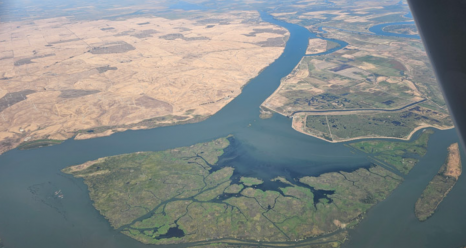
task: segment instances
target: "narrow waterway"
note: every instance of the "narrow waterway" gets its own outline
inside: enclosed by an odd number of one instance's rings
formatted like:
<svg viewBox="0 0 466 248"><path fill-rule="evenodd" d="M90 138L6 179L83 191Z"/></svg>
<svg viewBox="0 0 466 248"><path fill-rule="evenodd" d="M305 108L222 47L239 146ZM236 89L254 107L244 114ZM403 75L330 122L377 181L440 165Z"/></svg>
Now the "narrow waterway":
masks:
<svg viewBox="0 0 466 248"><path fill-rule="evenodd" d="M369 31L377 35L380 35L394 37L408 38L415 39L420 39L420 37L419 35L415 35L401 34L389 32L384 31L383 29L388 26L399 25L415 25L415 23L414 21L411 21L407 22L399 22L387 23L375 25L369 28Z"/></svg>
<svg viewBox="0 0 466 248"><path fill-rule="evenodd" d="M303 27L275 20L269 14L261 13L263 20L287 28L290 32L290 37L282 55L244 88L242 94L209 119L199 123L119 133L106 137L87 140L67 140L60 145L25 151L13 150L0 156L0 232L2 240L8 248L46 247L51 248L106 248L149 247L115 231L109 224L93 207L86 188L82 181L60 172L62 168L107 156L140 151L154 151L190 145L233 134L236 141L229 163L239 174L269 180L279 175L289 178L341 170L349 170L369 165L370 161L365 154L352 152L342 144L332 144L297 132L292 129L290 119L277 115L267 121L259 118L259 106L279 85L281 78L289 74L305 54L309 37L317 37ZM412 240L433 240L434 235L446 247L452 247L466 241L466 224L464 210L465 203L461 196L466 194L466 182L461 178L435 216L423 224L412 219L415 200L446 157L446 147L457 140L454 130L436 131L429 144L429 153L407 177L406 181L386 200L370 211L366 219L354 231L349 247L379 247L365 245L382 243L388 247L439 247L431 244L415 244ZM408 236L399 229L413 230L415 236ZM60 189L65 198L60 199L53 193Z"/></svg>

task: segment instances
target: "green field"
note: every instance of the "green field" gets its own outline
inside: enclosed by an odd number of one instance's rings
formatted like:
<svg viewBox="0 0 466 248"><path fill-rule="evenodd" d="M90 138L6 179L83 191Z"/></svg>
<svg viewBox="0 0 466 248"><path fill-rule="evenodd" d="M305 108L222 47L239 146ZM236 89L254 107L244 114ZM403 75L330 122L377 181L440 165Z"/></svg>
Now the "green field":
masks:
<svg viewBox="0 0 466 248"><path fill-rule="evenodd" d="M363 141L349 144L349 146L357 149L366 153L372 154L375 159L382 161L392 166L404 174L408 174L411 169L415 166L419 159L427 153L427 146L429 138L433 131L429 129L423 131L419 138L413 141L409 142L386 141L380 140Z"/></svg>
<svg viewBox="0 0 466 248"><path fill-rule="evenodd" d="M372 9L366 13L349 13L359 17L357 22L342 22L341 16L337 19L323 22L321 26L328 32L321 35L326 38L346 41L348 46L332 53L319 56L305 57L289 75L282 79L280 88L262 105L285 116L295 116L306 119L303 128L299 127L300 131L333 142L338 142L350 139L383 137L406 139L415 130L421 127L433 127L441 129L453 128L453 123L432 69L421 42L416 40L366 34L369 27L380 22L395 21L399 19L406 19L402 15L401 7L396 6L397 12ZM388 26L391 30L405 29L410 30L416 26L404 25L400 26ZM365 18L368 22L364 25L360 24ZM352 32L348 30L358 30L363 33ZM340 112L342 110L355 112ZM323 114L329 114L326 118Z"/></svg>
<svg viewBox="0 0 466 248"><path fill-rule="evenodd" d="M340 47L340 44L337 43L333 41L328 40L327 42L326 51L330 50L334 48Z"/></svg>
<svg viewBox="0 0 466 248"><path fill-rule="evenodd" d="M384 28L383 27L383 31L388 32L394 33L403 34L409 35L413 33L418 33L418 30L415 24L410 24L408 25L391 25Z"/></svg>
<svg viewBox="0 0 466 248"><path fill-rule="evenodd" d="M279 90L279 95L288 99L275 109L279 112L285 112L313 110L325 110L390 109L399 108L420 100L414 87L402 79L407 69L402 63L397 60L368 55L357 57L352 60L342 57L341 52L323 56L313 57L305 57L295 70L285 79L284 86ZM308 70L308 77L301 77L297 83L286 83L292 78ZM343 55L351 55L358 50L346 50ZM378 77L385 77L384 81L376 82ZM358 67L370 65L365 71ZM386 80L391 80L389 84Z"/></svg>
<svg viewBox="0 0 466 248"><path fill-rule="evenodd" d="M361 57L357 58L357 61L362 62L364 62L372 64L376 66L376 68L370 70L370 71L379 75L388 76L399 76L403 75L401 73L405 71L407 69L402 64L393 59L391 59L375 56L368 55Z"/></svg>
<svg viewBox="0 0 466 248"><path fill-rule="evenodd" d="M387 15L386 15L370 19L371 20L377 22L387 23L394 22L400 22L408 20L400 14L389 14Z"/></svg>
<svg viewBox="0 0 466 248"><path fill-rule="evenodd" d="M246 177L241 177L240 182L242 182L245 186L249 186L258 185L262 184L264 182L261 180L256 178Z"/></svg>
<svg viewBox="0 0 466 248"><path fill-rule="evenodd" d="M367 169L359 169L353 172L333 172L314 177L301 177L299 185L291 183L283 177L276 178L271 181L287 185L275 190L263 190L256 188L264 182L260 179L242 176L239 183L232 183L234 168L215 165L233 137L229 137L181 148L158 152L143 152L109 157L94 161L88 168L70 167L62 170L77 177L81 177L88 186L90 197L101 214L106 217L114 228L131 237L147 244L168 244L198 242L217 243L221 239L228 239L237 242L256 240L267 242L298 240L333 233L343 228L348 228L357 224L369 208L386 197L400 183L401 178L379 166L373 166ZM324 243L317 247L338 247L346 237L346 232L339 232L331 239L332 243ZM325 190L325 195L313 193Z"/></svg>
<svg viewBox="0 0 466 248"><path fill-rule="evenodd" d="M434 111L419 108L418 106L407 111L399 112L372 114L336 115L308 115L306 118L306 131L311 134L332 141L336 141L361 137L382 137L407 138L412 131L420 125L454 126L450 117Z"/></svg>

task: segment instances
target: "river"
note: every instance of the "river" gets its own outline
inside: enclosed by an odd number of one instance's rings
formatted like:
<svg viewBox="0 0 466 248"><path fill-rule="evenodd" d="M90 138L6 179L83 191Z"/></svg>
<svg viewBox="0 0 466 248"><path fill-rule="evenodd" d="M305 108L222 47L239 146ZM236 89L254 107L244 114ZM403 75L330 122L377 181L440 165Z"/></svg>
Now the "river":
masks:
<svg viewBox="0 0 466 248"><path fill-rule="evenodd" d="M420 36L418 35L399 34L397 33L387 32L383 30L385 27L395 25L413 25L416 23L413 21L409 21L407 22L399 22L387 23L375 25L369 28L369 31L375 34L379 35L395 37L408 38L416 39L420 39Z"/></svg>
<svg viewBox="0 0 466 248"><path fill-rule="evenodd" d="M103 217L93 208L86 186L82 181L60 172L62 168L107 156L140 151L155 151L190 145L233 134L236 140L230 163L240 174L268 180L280 175L285 177L311 175L340 170L350 170L369 165L370 161L365 154L359 153L354 154L342 144L332 144L294 131L291 127L291 119L278 115L266 120L259 119L259 105L279 87L281 78L289 74L305 54L309 37L317 37L303 27L276 20L266 13L261 13L262 20L287 28L291 33L283 54L244 87L242 93L216 114L205 121L198 123L158 128L149 130L128 131L101 138L86 140L68 140L59 145L24 151L12 150L0 156L0 232L2 240L7 247L30 248L40 247L57 248L105 248L150 247L115 231ZM344 246L351 247L438 247L439 242L445 247L455 247L466 243L466 224L464 211L466 190L466 182L461 178L434 216L422 224L414 218L414 202L446 158L447 145L459 141L454 130L435 132L429 143L429 152L406 178L405 182L386 200L374 207L358 227L351 232L351 240ZM60 189L65 199L57 199L53 193ZM419 131L412 138L419 136Z"/></svg>

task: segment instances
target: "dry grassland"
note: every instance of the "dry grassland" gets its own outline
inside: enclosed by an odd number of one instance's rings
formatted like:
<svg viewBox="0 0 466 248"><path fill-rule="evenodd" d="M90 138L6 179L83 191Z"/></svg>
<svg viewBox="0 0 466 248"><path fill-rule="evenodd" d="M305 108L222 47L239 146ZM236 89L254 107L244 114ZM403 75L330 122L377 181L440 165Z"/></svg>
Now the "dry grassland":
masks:
<svg viewBox="0 0 466 248"><path fill-rule="evenodd" d="M327 45L327 40L319 39L309 39L309 44L307 49L306 54L316 54L321 53L326 51Z"/></svg>
<svg viewBox="0 0 466 248"><path fill-rule="evenodd" d="M227 14L206 14L201 18L171 20L158 17L139 17L123 20L76 21L64 17L20 22L0 23L0 141L0 153L13 148L23 142L41 139L67 139L77 134L78 139L109 135L116 131L153 127L159 124L174 124L181 121L200 120L215 113L241 93L241 87L282 54L288 31L265 22L244 22L253 19L260 20L257 12L231 12ZM138 125L141 121L159 118L150 125ZM94 130L89 132L78 132L81 130Z"/></svg>
<svg viewBox="0 0 466 248"><path fill-rule="evenodd" d="M457 180L462 173L462 169L461 162L459 147L458 143L454 143L448 147L448 152L449 150L447 161L447 167L445 173L444 171L444 175L449 177L453 177Z"/></svg>

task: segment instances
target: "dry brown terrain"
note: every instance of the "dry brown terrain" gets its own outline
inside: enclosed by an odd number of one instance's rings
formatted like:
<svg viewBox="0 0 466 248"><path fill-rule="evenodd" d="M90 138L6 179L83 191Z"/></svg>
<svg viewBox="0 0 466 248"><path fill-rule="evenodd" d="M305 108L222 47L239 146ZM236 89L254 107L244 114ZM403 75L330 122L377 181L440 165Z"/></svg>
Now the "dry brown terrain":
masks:
<svg viewBox="0 0 466 248"><path fill-rule="evenodd" d="M241 93L241 88L263 68L270 64L282 53L288 32L282 28L261 21L257 12L232 12L225 14L204 14L202 18L180 19L168 19L147 16L121 20L76 20L63 17L28 21L0 23L0 153L13 148L22 142L43 139L63 140L77 135L76 139L81 139L109 135L117 131L146 128L177 123L201 120L215 113Z"/></svg>
<svg viewBox="0 0 466 248"><path fill-rule="evenodd" d="M448 152L449 150L447 161L447 167L445 172L444 173L445 176L453 177L457 180L460 175L461 175L462 171L461 161L458 143L454 143L448 147Z"/></svg>
<svg viewBox="0 0 466 248"><path fill-rule="evenodd" d="M321 53L326 51L327 45L327 40L320 39L316 38L312 39L309 39L309 44L307 49L306 54L316 54Z"/></svg>

